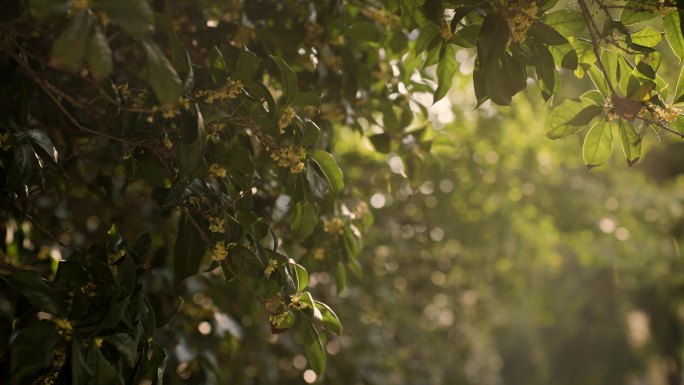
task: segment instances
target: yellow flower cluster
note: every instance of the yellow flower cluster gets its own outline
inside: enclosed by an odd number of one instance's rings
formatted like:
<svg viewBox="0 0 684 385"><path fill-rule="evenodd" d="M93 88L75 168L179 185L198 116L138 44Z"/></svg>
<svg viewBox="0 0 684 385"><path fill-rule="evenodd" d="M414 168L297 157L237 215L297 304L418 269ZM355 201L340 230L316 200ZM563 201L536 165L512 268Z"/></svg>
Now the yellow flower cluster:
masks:
<svg viewBox="0 0 684 385"><path fill-rule="evenodd" d="M367 203L363 201L362 201L358 203L358 204L354 209L353 211L352 211L355 217L355 218L359 218L363 216L364 214L368 212L369 208Z"/></svg>
<svg viewBox="0 0 684 385"><path fill-rule="evenodd" d="M224 241L218 241L214 246L214 248L212 254L211 259L215 261L220 261L224 260L227 256L228 255L228 251L227 249Z"/></svg>
<svg viewBox="0 0 684 385"><path fill-rule="evenodd" d="M6 133L0 133L0 149L5 150L9 149L11 147L8 142L9 142L10 137L10 133L8 132L4 132Z"/></svg>
<svg viewBox="0 0 684 385"><path fill-rule="evenodd" d="M276 269L278 267L278 263L276 260L271 259L269 262L268 266L265 269L265 275L269 275L273 273Z"/></svg>
<svg viewBox="0 0 684 385"><path fill-rule="evenodd" d="M291 122L295 115L295 112L293 108L288 106L284 110L278 122L278 126L281 134L285 132L284 131Z"/></svg>
<svg viewBox="0 0 684 385"><path fill-rule="evenodd" d="M401 20L399 16L395 14L387 12L386 10L369 6L361 9L361 13L368 18L384 26L392 27L398 24Z"/></svg>
<svg viewBox="0 0 684 385"><path fill-rule="evenodd" d="M308 306L304 303L299 301L299 298L293 298L290 304L289 305L290 308L292 308L300 310L306 309Z"/></svg>
<svg viewBox="0 0 684 385"><path fill-rule="evenodd" d="M210 164L209 172L210 174L217 177L225 177L227 174L227 170L219 165L215 163Z"/></svg>
<svg viewBox="0 0 684 385"><path fill-rule="evenodd" d="M324 224L324 231L330 234L339 235L343 234L344 228L344 223L342 219L338 218L334 218L331 220L326 220Z"/></svg>
<svg viewBox="0 0 684 385"><path fill-rule="evenodd" d="M85 285L80 288L81 292L87 296L87 297L91 298L96 296L96 291L97 285L92 281L88 281Z"/></svg>
<svg viewBox="0 0 684 385"><path fill-rule="evenodd" d="M73 327L71 323L66 319L55 319L54 321L56 325L59 330L59 334L63 336L67 341L71 340L71 338L73 331Z"/></svg>
<svg viewBox="0 0 684 385"><path fill-rule="evenodd" d="M279 167L289 168L290 172L294 174L302 172L305 166L301 160L305 157L305 152L303 148L299 146L289 146L285 147L281 147L274 150L271 154L272 159L276 162Z"/></svg>
<svg viewBox="0 0 684 385"><path fill-rule="evenodd" d="M225 221L226 220L218 218L212 217L210 217L209 220L210 224L209 225L209 230L214 233L224 233L225 231L224 227Z"/></svg>
<svg viewBox="0 0 684 385"><path fill-rule="evenodd" d="M668 106L665 108L655 105L651 103L648 103L648 106L643 108L639 113L639 116L642 117L646 115L649 110L653 115L654 119L660 122L665 123L674 121L682 113L679 109L673 106Z"/></svg>
<svg viewBox="0 0 684 385"><path fill-rule="evenodd" d="M535 0L521 0L510 5L508 9L509 14L508 19L509 28L511 32L511 41L514 43L520 43L525 40L528 31L536 18L538 8Z"/></svg>
<svg viewBox="0 0 684 385"><path fill-rule="evenodd" d="M281 327L284 321L288 319L288 313L284 311L284 312L279 313L277 314L273 314L269 316L269 320L272 325L277 328Z"/></svg>
<svg viewBox="0 0 684 385"><path fill-rule="evenodd" d="M314 248L312 251L313 258L320 261L324 260L325 256L325 251L323 248L317 247L319 248Z"/></svg>
<svg viewBox="0 0 684 385"><path fill-rule="evenodd" d="M229 79L226 84L223 85L218 88L214 89L201 90L197 92L196 96L203 98L204 102L208 104L212 104L217 101L220 101L234 99L242 92L244 88L242 82L239 80L235 80Z"/></svg>
<svg viewBox="0 0 684 385"><path fill-rule="evenodd" d="M173 148L173 144L171 140L167 137L166 136L163 140L163 146L168 150L172 149Z"/></svg>
<svg viewBox="0 0 684 385"><path fill-rule="evenodd" d="M131 96L131 94L128 90L128 86L126 83L125 85L127 93L126 95L122 90L122 95L124 98L124 100L130 99L130 103L131 107L137 109L142 108L145 102L149 96L149 90L145 88L139 89L135 94Z"/></svg>

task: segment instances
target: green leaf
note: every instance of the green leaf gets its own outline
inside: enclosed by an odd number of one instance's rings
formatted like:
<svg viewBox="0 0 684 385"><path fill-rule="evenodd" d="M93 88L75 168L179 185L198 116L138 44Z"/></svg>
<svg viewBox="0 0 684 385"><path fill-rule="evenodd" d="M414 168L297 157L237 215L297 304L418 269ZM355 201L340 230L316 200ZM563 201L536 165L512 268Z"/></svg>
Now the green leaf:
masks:
<svg viewBox="0 0 684 385"><path fill-rule="evenodd" d="M86 49L86 60L89 64L93 78L97 81L101 80L109 76L113 70L113 66L112 53L108 43L106 37L102 32L99 26L96 26L89 37Z"/></svg>
<svg viewBox="0 0 684 385"><path fill-rule="evenodd" d="M684 58L684 36L683 38L680 22L680 17L678 12L670 12L663 17L663 24L665 32L665 37L674 53L678 57L680 61Z"/></svg>
<svg viewBox="0 0 684 385"><path fill-rule="evenodd" d="M621 140L622 148L626 158L627 164L631 167L640 159L641 155L642 139L637 133L632 123L619 118L618 129Z"/></svg>
<svg viewBox="0 0 684 385"><path fill-rule="evenodd" d="M625 25L630 25L649 20L655 18L657 14L647 11L637 11L644 8L641 5L642 0L630 0L624 5L623 10L620 17L620 21Z"/></svg>
<svg viewBox="0 0 684 385"><path fill-rule="evenodd" d="M236 70L232 77L239 80L246 81L250 81L254 76L258 70L260 66L260 62L257 56L253 53L249 51L242 51L238 57L236 64ZM296 83L296 75L295 77L295 85Z"/></svg>
<svg viewBox="0 0 684 385"><path fill-rule="evenodd" d="M478 37L480 33L481 25L477 24L469 24L457 30L453 35L450 42L463 47L468 48L475 48L477 44Z"/></svg>
<svg viewBox="0 0 684 385"><path fill-rule="evenodd" d="M456 74L459 68L459 64L455 57L455 49L451 44L447 44L443 47L444 51L437 67L437 72L438 86L434 94L433 104L440 100L444 97L451 87L454 75Z"/></svg>
<svg viewBox="0 0 684 385"><path fill-rule="evenodd" d="M565 9L560 10L548 13L545 17L544 22L564 36L574 36L580 34L586 30L586 25L581 12L575 10Z"/></svg>
<svg viewBox="0 0 684 385"><path fill-rule="evenodd" d="M336 288L337 294L341 293L344 289L346 286L346 269L343 263L339 262L338 262L335 267L335 276Z"/></svg>
<svg viewBox="0 0 684 385"><path fill-rule="evenodd" d="M187 175L191 177L198 176L199 169L204 163L204 152L207 140L207 135L202 115L198 107L195 105L196 117L189 113L183 113L183 121L180 147L179 151L180 165L181 170Z"/></svg>
<svg viewBox="0 0 684 385"><path fill-rule="evenodd" d="M71 359L72 382L73 385L87 385L89 380L94 374L88 365L82 349L81 342L77 339L73 339L71 346L71 354L70 361Z"/></svg>
<svg viewBox="0 0 684 385"><path fill-rule="evenodd" d="M271 56L281 71L281 79L284 90L283 100L281 98L281 105L289 105L294 98L298 91L297 81L297 77L295 73L287 63L283 59L276 56Z"/></svg>
<svg viewBox="0 0 684 385"><path fill-rule="evenodd" d="M44 21L57 18L66 17L72 4L72 0L29 0L29 10L32 15L39 20Z"/></svg>
<svg viewBox="0 0 684 385"><path fill-rule="evenodd" d="M146 76L147 82L155 93L158 100L165 105L176 105L180 100L182 95L183 85L176 71L157 44L151 40L143 40L142 43L147 59L147 72Z"/></svg>
<svg viewBox="0 0 684 385"><path fill-rule="evenodd" d="M110 385L123 384L123 380L119 374L118 370L108 361L102 353L97 345L93 343L88 350L87 359L88 366L93 370L93 377L90 383L100 385Z"/></svg>
<svg viewBox="0 0 684 385"><path fill-rule="evenodd" d="M30 144L25 143L25 144L13 146L12 150L13 154L13 161L6 175L6 187L9 191L14 192L22 190L28 183L34 170L35 154Z"/></svg>
<svg viewBox="0 0 684 385"><path fill-rule="evenodd" d="M682 67L680 71L674 95L673 104L676 104L684 102L684 67Z"/></svg>
<svg viewBox="0 0 684 385"><path fill-rule="evenodd" d="M42 159L57 163L58 157L58 153L53 143L49 137L43 132L39 130L35 129L30 129L26 131L26 133L28 138L33 146L34 150L39 153Z"/></svg>
<svg viewBox="0 0 684 385"><path fill-rule="evenodd" d="M23 329L20 329L12 341L10 346L11 368L11 374L9 378L10 384L18 383L23 376L37 370L45 368L52 362L53 349L63 340L53 322L42 321Z"/></svg>
<svg viewBox="0 0 684 385"><path fill-rule="evenodd" d="M307 147L315 145L318 140L320 136L321 130L316 123L306 118L304 124L302 128L302 136L299 142L300 146Z"/></svg>
<svg viewBox="0 0 684 385"><path fill-rule="evenodd" d="M19 269L12 272L7 278L11 286L27 299L32 306L41 311L56 315L60 315L63 311L61 291L52 283L43 279L36 271L30 270L23 270Z"/></svg>
<svg viewBox="0 0 684 385"><path fill-rule="evenodd" d="M126 361L129 366L133 366L136 361L137 355L137 345L135 341L128 334L124 333L118 333L116 334L110 335L103 338L104 341L112 345L121 355Z"/></svg>
<svg viewBox="0 0 684 385"><path fill-rule="evenodd" d="M308 320L304 322L304 345L307 358L310 366L319 377L323 377L326 367L326 355L319 335L312 323Z"/></svg>
<svg viewBox="0 0 684 385"><path fill-rule="evenodd" d="M224 83L227 77L226 66L222 53L216 46L214 46L210 54L210 75L211 79L214 84L219 84Z"/></svg>
<svg viewBox="0 0 684 385"><path fill-rule="evenodd" d="M612 126L615 124L604 120L599 120L589 131L585 138L583 146L583 158L585 163L589 169L599 166L606 162L609 159L612 152L613 143L612 132Z"/></svg>
<svg viewBox="0 0 684 385"><path fill-rule="evenodd" d="M383 153L388 153L392 150L390 149L391 141L390 136L386 133L382 133L380 134L372 135L368 137L368 138L372 144L376 151Z"/></svg>
<svg viewBox="0 0 684 385"><path fill-rule="evenodd" d="M298 92L294 97L291 102L291 106L311 106L318 107L320 104L320 98L316 93L308 91L303 92Z"/></svg>
<svg viewBox="0 0 684 385"><path fill-rule="evenodd" d="M308 237L313 231L318 221L318 214L314 203L299 203L299 202L294 205L292 214L291 215L291 228L294 234L301 239Z"/></svg>
<svg viewBox="0 0 684 385"><path fill-rule="evenodd" d="M78 68L86 53L87 42L92 26L92 20L85 9L74 16L57 40L53 43L51 57L51 63L54 65L60 65L73 70Z"/></svg>
<svg viewBox="0 0 684 385"><path fill-rule="evenodd" d="M529 32L534 39L547 45L551 46L568 44L569 42L566 38L552 27L540 21L536 21L532 26Z"/></svg>
<svg viewBox="0 0 684 385"><path fill-rule="evenodd" d="M104 11L114 23L118 24L124 31L128 35L135 38L145 38L153 33L155 22L154 15L146 0L105 0L101 1L93 2L93 7L98 10Z"/></svg>
<svg viewBox="0 0 684 385"><path fill-rule="evenodd" d="M440 31L438 26L431 22L428 22L419 28L419 33L415 45L415 50L414 54L417 56L426 50L432 41L438 36Z"/></svg>
<svg viewBox="0 0 684 385"><path fill-rule="evenodd" d="M307 270L302 266L294 262L293 267L294 265L294 270L296 274L297 287L297 291L301 292L307 288L309 280L309 276Z"/></svg>
<svg viewBox="0 0 684 385"><path fill-rule="evenodd" d="M478 40L478 58L483 66L486 67L488 63L498 60L505 50L509 40L510 35L510 31L507 23L500 13L493 13L486 16L483 22Z"/></svg>
<svg viewBox="0 0 684 385"><path fill-rule="evenodd" d="M314 150L309 152L309 155L320 168L327 180L332 191L337 194L337 193L341 192L344 187L344 182L342 170L339 167L333 156L329 153L323 150Z"/></svg>
<svg viewBox="0 0 684 385"><path fill-rule="evenodd" d="M152 385L162 385L163 377L167 361L167 355L164 349L155 343L151 343L151 357L149 363L151 367L152 371Z"/></svg>
<svg viewBox="0 0 684 385"><path fill-rule="evenodd" d="M177 285L186 278L198 273L201 259L206 250L206 245L198 230L194 225L188 214L183 216L183 219L180 221L178 233L174 248L174 275ZM202 223L199 218L194 218L195 222Z"/></svg>
<svg viewBox="0 0 684 385"><path fill-rule="evenodd" d="M326 329L334 333L339 336L341 335L342 329L341 323L339 319L332 309L327 305L319 301L315 301L315 305L320 312L322 316L322 320L321 321Z"/></svg>
<svg viewBox="0 0 684 385"><path fill-rule="evenodd" d="M242 245L238 245L231 249L227 258L229 264L233 269L236 274L242 274L255 279L259 279L263 277L266 266L264 265L256 254Z"/></svg>
<svg viewBox="0 0 684 385"><path fill-rule="evenodd" d="M602 109L595 105L593 101L586 99L569 99L564 101L559 105L554 108L548 116L545 123L545 128L546 136L551 139L559 139L573 134L580 130L585 125L589 123Z"/></svg>
<svg viewBox="0 0 684 385"><path fill-rule="evenodd" d="M649 47L654 47L661 41L662 37L662 33L654 28L650 27L646 27L631 34L631 39L633 43L644 46Z"/></svg>

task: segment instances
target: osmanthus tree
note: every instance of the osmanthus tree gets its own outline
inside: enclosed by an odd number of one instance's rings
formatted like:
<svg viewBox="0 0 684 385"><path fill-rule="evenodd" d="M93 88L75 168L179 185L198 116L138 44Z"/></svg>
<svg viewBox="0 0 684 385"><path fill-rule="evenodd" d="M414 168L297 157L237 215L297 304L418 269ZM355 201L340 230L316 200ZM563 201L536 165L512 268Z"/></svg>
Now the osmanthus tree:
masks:
<svg viewBox="0 0 684 385"><path fill-rule="evenodd" d="M3 0L0 28L0 160L3 222L1 336L2 378L10 383L160 383L167 361L197 361L197 367L176 367L180 379L190 372L195 383L213 383L223 376L214 353L183 348L195 333L230 335L220 350L228 355L265 327L276 335L291 329L287 351L303 348L312 371L322 377L327 363L323 345L328 333L342 332L336 312L309 292L309 271L329 271L339 292L345 288L348 271L361 275L360 257L364 234L374 221L363 196L330 152L339 126L346 125L364 133L379 153L395 152L403 159L411 185L417 188L432 160L428 107L413 100L412 94L431 93L435 102L445 97L464 59L474 58L473 80L478 106L488 100L504 106L534 78L544 98L555 105L546 124L548 138L568 137L588 127L582 152L588 167L600 165L610 156L616 134L630 165L641 157L641 142L646 132L684 136L684 122L675 105L684 101L684 78L669 87L658 66L668 56L662 36L677 57L684 57L680 9L668 1L475 1L401 0L381 2L254 1L92 0ZM562 74L592 79L594 87L575 99L557 100Z"/></svg>

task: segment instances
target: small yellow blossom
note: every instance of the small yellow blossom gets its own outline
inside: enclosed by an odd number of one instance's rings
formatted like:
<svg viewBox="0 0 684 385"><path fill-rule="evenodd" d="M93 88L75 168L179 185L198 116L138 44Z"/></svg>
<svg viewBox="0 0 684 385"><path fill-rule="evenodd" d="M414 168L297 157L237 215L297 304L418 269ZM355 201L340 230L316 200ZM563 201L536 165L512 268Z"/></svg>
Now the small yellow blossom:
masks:
<svg viewBox="0 0 684 385"><path fill-rule="evenodd" d="M288 106L284 110L278 122L278 126L281 134L285 132L284 131L290 124L295 115L295 112L293 108Z"/></svg>
<svg viewBox="0 0 684 385"><path fill-rule="evenodd" d="M8 132L4 132L6 133L0 133L0 149L4 150L8 150L11 147L9 143L10 137L10 133Z"/></svg>
<svg viewBox="0 0 684 385"><path fill-rule="evenodd" d="M210 217L209 220L210 224L209 225L209 230L214 233L224 233L225 231L224 226L225 220L220 218Z"/></svg>
<svg viewBox="0 0 684 385"><path fill-rule="evenodd" d="M85 285L80 288L81 292L87 296L87 297L91 298L96 296L96 291L97 285L92 281L88 281Z"/></svg>
<svg viewBox="0 0 684 385"><path fill-rule="evenodd" d="M383 26L392 27L397 25L401 20L399 16L382 9L369 6L361 9L361 13L368 18Z"/></svg>
<svg viewBox="0 0 684 385"><path fill-rule="evenodd" d="M514 43L520 43L525 40L528 31L534 22L538 11L536 0L523 0L511 4L508 9L509 14L508 19L509 28L511 32L511 41Z"/></svg>
<svg viewBox="0 0 684 385"><path fill-rule="evenodd" d="M209 172L210 174L217 177L225 177L227 174L227 170L219 165L215 163L210 164Z"/></svg>
<svg viewBox="0 0 684 385"><path fill-rule="evenodd" d="M326 220L324 224L324 231L330 234L336 235L335 234L339 235L343 234L344 228L344 223L342 219L338 218L334 218L331 220Z"/></svg>
<svg viewBox="0 0 684 385"><path fill-rule="evenodd" d="M312 251L313 258L316 260L321 261L325 259L325 251L323 248L317 247L319 248L314 248Z"/></svg>
<svg viewBox="0 0 684 385"><path fill-rule="evenodd" d="M163 140L163 144L166 149L169 150L173 148L173 144L171 140L167 137L166 136Z"/></svg>
<svg viewBox="0 0 684 385"><path fill-rule="evenodd" d="M95 346L100 347L102 346L103 342L103 338L98 338L100 337L96 338L95 337L94 342Z"/></svg>
<svg viewBox="0 0 684 385"><path fill-rule="evenodd" d="M299 309L297 310L302 310L307 308L307 305L304 303L299 301L299 297L296 297L295 299L294 297L289 305L290 308Z"/></svg>
<svg viewBox="0 0 684 385"><path fill-rule="evenodd" d="M353 213L357 219L361 217L366 213L368 212L369 208L367 203L363 201L362 201L358 203L358 205L354 208Z"/></svg>
<svg viewBox="0 0 684 385"><path fill-rule="evenodd" d="M123 84L117 87L123 100L127 102L130 97L130 91L128 83L127 82Z"/></svg>
<svg viewBox="0 0 684 385"><path fill-rule="evenodd" d="M215 261L221 261L225 259L227 257L228 253L224 241L218 241L214 246L214 248L212 254L211 259Z"/></svg>
<svg viewBox="0 0 684 385"><path fill-rule="evenodd" d="M162 117L166 119L170 119L180 115L181 112L179 107L177 106L165 106L161 108L162 113Z"/></svg>
<svg viewBox="0 0 684 385"><path fill-rule="evenodd" d="M142 108L149 95L149 90L145 88L143 88L139 90L131 97L131 107L137 109ZM126 90L128 86L126 84Z"/></svg>
<svg viewBox="0 0 684 385"><path fill-rule="evenodd" d="M269 318L270 323L275 327L278 328L282 327L284 322L289 318L288 313L284 311L284 312L279 313L270 315Z"/></svg>
<svg viewBox="0 0 684 385"><path fill-rule="evenodd" d="M275 271L278 266L278 262L276 260L271 259L269 262L268 266L265 269L265 275L269 275L271 274Z"/></svg>
<svg viewBox="0 0 684 385"><path fill-rule="evenodd" d="M227 126L224 122L217 121L216 121L209 123L208 128L209 132L209 136L216 138L218 138L223 129Z"/></svg>
<svg viewBox="0 0 684 385"><path fill-rule="evenodd" d="M59 330L60 335L64 336L66 340L70 339L73 332L73 327L71 323L67 320L65 319L55 319L54 321L56 325Z"/></svg>
<svg viewBox="0 0 684 385"><path fill-rule="evenodd" d="M294 146L281 147L274 150L271 154L272 159L276 162L279 167L289 168L290 172L294 174L302 172L305 166L301 160L305 157L305 152L303 148L299 146L293 147Z"/></svg>
<svg viewBox="0 0 684 385"><path fill-rule="evenodd" d="M212 89L202 90L196 93L197 96L203 98L204 102L208 104L213 104L214 102L226 100L235 99L243 91L244 87L241 81L237 80L229 79L227 83L217 88Z"/></svg>
<svg viewBox="0 0 684 385"><path fill-rule="evenodd" d="M188 200L192 206L198 207L200 206L202 201L201 200L199 197L195 196L192 196L188 198Z"/></svg>

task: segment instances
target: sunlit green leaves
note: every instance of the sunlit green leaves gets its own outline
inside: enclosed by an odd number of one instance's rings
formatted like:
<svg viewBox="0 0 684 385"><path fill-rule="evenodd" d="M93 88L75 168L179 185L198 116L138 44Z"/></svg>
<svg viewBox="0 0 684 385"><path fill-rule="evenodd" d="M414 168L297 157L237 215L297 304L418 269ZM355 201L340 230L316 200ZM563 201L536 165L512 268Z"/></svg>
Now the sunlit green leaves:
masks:
<svg viewBox="0 0 684 385"><path fill-rule="evenodd" d="M589 169L602 165L609 159L612 152L613 144L612 128L615 124L605 120L599 120L591 128L587 134L584 141L582 150L583 154L583 158L585 163Z"/></svg>
<svg viewBox="0 0 684 385"><path fill-rule="evenodd" d="M633 43L644 46L649 47L654 47L661 41L662 37L662 33L654 28L650 27L646 27L631 34L631 39Z"/></svg>
<svg viewBox="0 0 684 385"><path fill-rule="evenodd" d="M678 12L670 12L663 17L663 24L665 32L665 37L676 56L681 60L684 58L684 36L683 38L680 22L680 17Z"/></svg>
<svg viewBox="0 0 684 385"><path fill-rule="evenodd" d="M567 36L572 36L577 35L586 30L586 25L581 12L575 10L565 9L561 9L547 14L544 19L547 24L552 27L561 34Z"/></svg>
<svg viewBox="0 0 684 385"><path fill-rule="evenodd" d="M618 129L621 141L622 148L625 155L626 161L629 166L634 165L641 157L641 147L642 142L641 137L636 131L634 125L630 122L620 119L618 122Z"/></svg>
<svg viewBox="0 0 684 385"><path fill-rule="evenodd" d="M295 73L287 63L281 58L272 55L272 58L280 69L281 71L281 79L283 87L284 94L282 99L281 104L285 105L289 105L297 93L298 92L297 81L297 77Z"/></svg>
<svg viewBox="0 0 684 385"><path fill-rule="evenodd" d="M337 335L341 335L342 327L339 319L332 309L327 305L319 301L315 301L315 306L320 312L322 317L321 321L326 330L329 330Z"/></svg>
<svg viewBox="0 0 684 385"><path fill-rule="evenodd" d="M330 153L322 150L315 150L308 153L313 160L320 168L327 180L332 191L335 193L341 192L344 187L344 181L342 172L334 158Z"/></svg>
<svg viewBox="0 0 684 385"><path fill-rule="evenodd" d="M545 126L546 136L551 139L559 139L574 134L585 126L596 116L602 111L601 107L594 104L591 100L585 99L569 99L564 101L553 109L546 120Z"/></svg>
<svg viewBox="0 0 684 385"><path fill-rule="evenodd" d="M436 102L443 98L451 87L453 78L457 71L458 71L459 65L455 57L455 50L453 46L448 44L443 47L444 52L443 52L437 67L438 86L434 95L434 102Z"/></svg>
<svg viewBox="0 0 684 385"><path fill-rule="evenodd" d="M318 213L314 204L312 203L296 203L293 208L293 211L291 215L291 228L294 234L302 238L308 237L313 231L318 221Z"/></svg>

